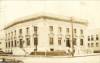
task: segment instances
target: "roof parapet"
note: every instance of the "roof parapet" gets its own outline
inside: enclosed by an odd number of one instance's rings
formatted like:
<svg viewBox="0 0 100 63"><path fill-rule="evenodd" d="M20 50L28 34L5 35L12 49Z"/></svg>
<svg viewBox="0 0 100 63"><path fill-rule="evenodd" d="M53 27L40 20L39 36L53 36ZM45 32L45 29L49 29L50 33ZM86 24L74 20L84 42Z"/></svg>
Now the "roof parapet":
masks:
<svg viewBox="0 0 100 63"><path fill-rule="evenodd" d="M60 21L71 22L70 20L72 19L69 17L62 16L50 14L44 13L40 13L42 14L36 14L29 16L28 16L14 20L14 22L10 24L5 27L4 26L4 30L8 29L10 27L14 26L14 25L22 23L31 21L32 20L36 20L41 18L50 19L56 20ZM75 19L74 17L73 23L75 23L82 24L87 26L88 25L88 21L87 20L79 19Z"/></svg>

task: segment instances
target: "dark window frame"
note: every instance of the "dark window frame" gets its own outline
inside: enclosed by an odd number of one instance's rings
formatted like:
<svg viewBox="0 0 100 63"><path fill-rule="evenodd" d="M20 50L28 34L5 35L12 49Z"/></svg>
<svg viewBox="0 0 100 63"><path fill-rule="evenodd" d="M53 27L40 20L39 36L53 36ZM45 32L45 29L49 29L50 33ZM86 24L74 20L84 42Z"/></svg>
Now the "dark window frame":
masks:
<svg viewBox="0 0 100 63"><path fill-rule="evenodd" d="M34 37L34 45L37 46L38 44L38 37Z"/></svg>
<svg viewBox="0 0 100 63"><path fill-rule="evenodd" d="M61 32L62 32L62 28L60 27L58 27L58 31Z"/></svg>
<svg viewBox="0 0 100 63"><path fill-rule="evenodd" d="M52 33L54 28L53 26L49 26L49 29Z"/></svg>
<svg viewBox="0 0 100 63"><path fill-rule="evenodd" d="M90 36L88 36L88 41L90 41Z"/></svg>
<svg viewBox="0 0 100 63"><path fill-rule="evenodd" d="M49 39L49 44L52 45L54 44L54 39L55 38L51 37Z"/></svg>
<svg viewBox="0 0 100 63"><path fill-rule="evenodd" d="M22 34L22 29L19 29L19 34Z"/></svg>
<svg viewBox="0 0 100 63"><path fill-rule="evenodd" d="M94 39L93 35L91 35L91 41L95 40Z"/></svg>
<svg viewBox="0 0 100 63"><path fill-rule="evenodd" d="M74 29L74 33L77 33L77 29L75 27Z"/></svg>
<svg viewBox="0 0 100 63"><path fill-rule="evenodd" d="M50 48L50 51L54 51L54 49L52 48Z"/></svg>
<svg viewBox="0 0 100 63"><path fill-rule="evenodd" d="M88 43L88 47L90 47L90 43Z"/></svg>
<svg viewBox="0 0 100 63"><path fill-rule="evenodd" d="M99 36L97 34L96 36L96 40L99 40Z"/></svg>
<svg viewBox="0 0 100 63"><path fill-rule="evenodd" d="M20 47L21 48L23 48L23 39L19 39Z"/></svg>
<svg viewBox="0 0 100 63"><path fill-rule="evenodd" d="M14 39L15 47L17 46L17 41L15 40Z"/></svg>
<svg viewBox="0 0 100 63"><path fill-rule="evenodd" d="M66 32L69 33L70 31L70 29L68 28L66 28Z"/></svg>
<svg viewBox="0 0 100 63"><path fill-rule="evenodd" d="M30 38L26 38L27 47L28 46L30 46Z"/></svg>
<svg viewBox="0 0 100 63"><path fill-rule="evenodd" d="M82 34L84 33L82 28L80 31L81 35Z"/></svg>
<svg viewBox="0 0 100 63"><path fill-rule="evenodd" d="M84 39L80 39L80 45L83 46L84 44Z"/></svg>
<svg viewBox="0 0 100 63"><path fill-rule="evenodd" d="M96 47L99 47L99 43L96 43Z"/></svg>
<svg viewBox="0 0 100 63"><path fill-rule="evenodd" d="M71 47L70 40L70 38L66 38L66 47Z"/></svg>
<svg viewBox="0 0 100 63"><path fill-rule="evenodd" d="M75 38L73 38L73 45L77 45L77 39Z"/></svg>
<svg viewBox="0 0 100 63"><path fill-rule="evenodd" d="M29 34L29 27L27 27L26 30L26 34Z"/></svg>
<svg viewBox="0 0 100 63"><path fill-rule="evenodd" d="M62 41L62 39L60 38L58 38L58 45L61 45Z"/></svg>
<svg viewBox="0 0 100 63"><path fill-rule="evenodd" d="M37 32L38 31L38 27L36 26L34 26L34 32Z"/></svg>

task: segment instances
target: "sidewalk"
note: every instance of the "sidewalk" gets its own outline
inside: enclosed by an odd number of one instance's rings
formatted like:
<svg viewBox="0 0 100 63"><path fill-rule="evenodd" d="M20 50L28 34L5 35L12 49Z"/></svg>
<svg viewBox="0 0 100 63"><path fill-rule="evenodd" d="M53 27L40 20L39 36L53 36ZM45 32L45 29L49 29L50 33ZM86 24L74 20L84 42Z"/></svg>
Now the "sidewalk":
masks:
<svg viewBox="0 0 100 63"><path fill-rule="evenodd" d="M100 53L96 53L98 54L93 54L81 55L74 55L73 57L71 56L50 56L38 55L14 55L2 56L3 57L46 57L57 58L55 57L62 58L70 58L81 57L94 56L99 56L100 54Z"/></svg>
<svg viewBox="0 0 100 63"><path fill-rule="evenodd" d="M35 56L29 55L31 56L27 55L29 56L13 56L11 55L7 56L3 57L5 56L0 56L2 59L2 57L12 59L20 60L24 62L25 63L100 63L100 54L94 54L96 55L92 55L80 56L73 56L75 57L67 56Z"/></svg>

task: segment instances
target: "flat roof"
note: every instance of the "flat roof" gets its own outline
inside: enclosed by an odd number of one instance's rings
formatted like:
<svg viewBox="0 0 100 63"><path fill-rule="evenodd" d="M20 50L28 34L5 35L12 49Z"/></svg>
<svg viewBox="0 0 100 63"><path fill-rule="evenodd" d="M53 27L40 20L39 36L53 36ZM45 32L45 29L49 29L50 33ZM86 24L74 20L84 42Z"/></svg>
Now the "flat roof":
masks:
<svg viewBox="0 0 100 63"><path fill-rule="evenodd" d="M71 23L72 21L70 20L73 20L73 24L74 23L85 25L87 26L88 25L88 21L86 20L79 19L75 19L70 17L61 16L57 15L45 14L33 14L35 15L28 16L14 20L14 22L10 24L8 24L5 28L4 26L4 30L5 30L15 25L22 23L28 22L34 20L41 19L41 18L45 19L49 19L54 20L67 22Z"/></svg>

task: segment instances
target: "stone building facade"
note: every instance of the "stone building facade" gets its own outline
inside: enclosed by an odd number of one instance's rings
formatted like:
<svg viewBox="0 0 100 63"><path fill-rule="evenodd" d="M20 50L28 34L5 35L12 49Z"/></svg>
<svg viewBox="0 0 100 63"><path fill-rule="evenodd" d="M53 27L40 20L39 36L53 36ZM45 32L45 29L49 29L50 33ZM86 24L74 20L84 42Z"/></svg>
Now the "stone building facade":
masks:
<svg viewBox="0 0 100 63"><path fill-rule="evenodd" d="M100 53L100 29L90 29L92 30L88 30L87 43L88 54L89 53Z"/></svg>
<svg viewBox="0 0 100 63"><path fill-rule="evenodd" d="M14 55L15 53L22 54L20 53L24 54L24 52L27 52L29 54L34 51L67 51L71 46L71 40L72 42L71 37L72 37L71 20L70 18L56 16L46 15L35 15L37 16L24 17L26 18L19 19L15 21L15 22L11 24L6 26L4 29L6 40L5 38L6 43L6 47L5 51L8 52L12 52ZM79 53L84 50L85 44L85 31L87 26L87 22L85 21L77 20L73 20L73 32L74 36L73 37L73 41L74 47L76 52Z"/></svg>
<svg viewBox="0 0 100 63"><path fill-rule="evenodd" d="M0 51L5 51L5 38L3 30L0 30Z"/></svg>

